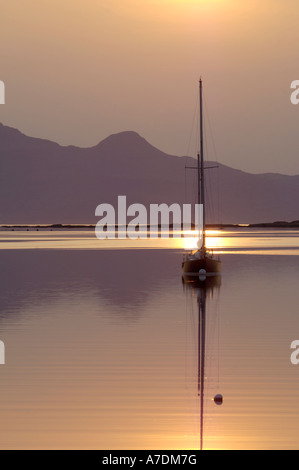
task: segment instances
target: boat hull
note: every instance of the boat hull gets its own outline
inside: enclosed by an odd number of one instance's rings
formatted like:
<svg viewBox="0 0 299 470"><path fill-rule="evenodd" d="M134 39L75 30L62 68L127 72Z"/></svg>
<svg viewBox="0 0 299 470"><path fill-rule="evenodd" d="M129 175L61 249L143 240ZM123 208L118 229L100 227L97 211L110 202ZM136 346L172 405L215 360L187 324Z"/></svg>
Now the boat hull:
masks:
<svg viewBox="0 0 299 470"><path fill-rule="evenodd" d="M202 274L210 275L219 275L221 271L221 261L212 258L204 257L203 258L193 259L188 259L183 262L183 274L186 275L190 275L190 276L194 275L198 276Z"/></svg>

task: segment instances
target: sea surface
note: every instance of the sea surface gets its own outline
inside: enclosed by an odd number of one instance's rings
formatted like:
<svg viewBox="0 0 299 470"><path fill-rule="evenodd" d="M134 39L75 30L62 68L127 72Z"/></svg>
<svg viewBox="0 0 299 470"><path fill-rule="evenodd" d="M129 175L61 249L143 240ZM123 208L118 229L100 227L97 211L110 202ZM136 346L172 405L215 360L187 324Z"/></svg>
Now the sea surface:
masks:
<svg viewBox="0 0 299 470"><path fill-rule="evenodd" d="M97 240L92 229L78 231L37 229L0 230L0 339L5 345L5 365L0 365L0 449L53 449L148 450L223 449L299 449L299 367L291 363L291 343L299 338L299 231L244 228L209 232L208 244L222 260L222 279L207 284L183 282L181 268L184 249L194 246L194 239L168 240ZM199 304L205 298L205 344L203 357ZM199 384L198 364L204 362L204 382ZM223 406L217 406L213 400L216 394L223 395Z"/></svg>

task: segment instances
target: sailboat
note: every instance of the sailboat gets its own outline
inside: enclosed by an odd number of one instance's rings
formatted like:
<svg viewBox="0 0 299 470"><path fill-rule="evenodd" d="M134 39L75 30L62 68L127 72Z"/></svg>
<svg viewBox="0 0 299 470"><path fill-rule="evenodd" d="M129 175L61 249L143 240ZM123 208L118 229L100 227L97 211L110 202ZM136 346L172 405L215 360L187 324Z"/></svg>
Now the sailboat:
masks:
<svg viewBox="0 0 299 470"><path fill-rule="evenodd" d="M186 256L182 264L183 274L188 275L205 276L218 275L221 271L221 261L215 258L213 252L208 250L206 246L206 215L205 180L205 170L215 167L205 167L204 162L204 148L203 115L203 83L201 78L199 83L200 87L200 151L197 156L197 167L193 167L197 170L198 178L198 202L202 207L202 226L203 228L201 240L202 240L201 246L198 247L199 249Z"/></svg>

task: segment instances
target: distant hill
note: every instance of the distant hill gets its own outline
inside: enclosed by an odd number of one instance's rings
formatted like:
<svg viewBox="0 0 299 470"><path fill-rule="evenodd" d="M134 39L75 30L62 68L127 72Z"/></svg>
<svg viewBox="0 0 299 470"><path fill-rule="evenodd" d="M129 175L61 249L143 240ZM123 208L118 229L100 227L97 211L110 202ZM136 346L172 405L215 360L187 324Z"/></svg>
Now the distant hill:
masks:
<svg viewBox="0 0 299 470"><path fill-rule="evenodd" d="M147 206L151 203L187 203L195 200L194 171L185 169L185 165L194 166L194 159L168 155L158 150L134 132L125 132L111 136L92 148L64 147L50 141L25 136L17 130L0 124L0 224L96 224L95 210L98 204L105 203L116 204L118 195L127 195L128 204L139 202ZM208 223L261 223L279 220L291 222L299 219L299 176L288 176L277 174L264 174L256 175L219 165L219 170L207 170L207 188L209 204Z"/></svg>

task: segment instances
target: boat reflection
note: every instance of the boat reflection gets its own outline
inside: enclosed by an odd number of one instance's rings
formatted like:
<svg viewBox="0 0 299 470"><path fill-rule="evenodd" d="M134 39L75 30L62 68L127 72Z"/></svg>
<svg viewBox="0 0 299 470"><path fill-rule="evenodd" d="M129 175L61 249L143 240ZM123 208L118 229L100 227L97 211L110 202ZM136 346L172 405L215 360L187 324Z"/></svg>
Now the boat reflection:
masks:
<svg viewBox="0 0 299 470"><path fill-rule="evenodd" d="M197 298L198 312L198 364L197 368L198 372L197 382L198 386L198 396L200 400L200 450L203 450L204 446L204 430L205 392L206 370L206 341L207 319L207 303L209 299L212 299L215 293L220 290L221 284L221 275L207 276L190 276L184 275L182 279L184 289L189 290L191 289ZM214 396L214 404L220 406L223 404L223 396L220 394Z"/></svg>

